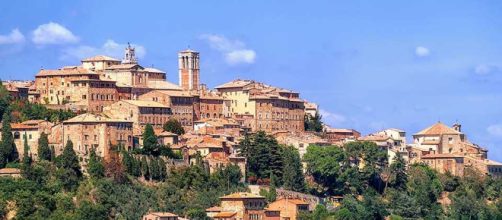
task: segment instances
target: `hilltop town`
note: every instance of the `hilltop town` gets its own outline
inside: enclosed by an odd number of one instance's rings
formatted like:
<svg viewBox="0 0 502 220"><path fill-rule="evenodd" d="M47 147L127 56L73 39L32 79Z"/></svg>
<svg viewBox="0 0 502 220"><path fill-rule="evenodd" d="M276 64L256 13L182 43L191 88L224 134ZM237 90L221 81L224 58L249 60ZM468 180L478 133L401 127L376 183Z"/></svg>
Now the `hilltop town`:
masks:
<svg viewBox="0 0 502 220"><path fill-rule="evenodd" d="M123 184L128 177L137 184L162 188L162 183L170 184L162 201L171 205L153 205L136 213L144 219L252 219L320 219L315 214L321 212L320 204L330 210L350 209L347 200L355 203L369 201L362 198L368 188L382 194L389 188L396 190L407 190L406 180L428 176L416 181L431 187L440 184L442 190L458 183L465 177L475 175L495 181L502 176L502 163L488 159L489 150L472 142L462 130L461 124L455 123L450 126L442 122L436 122L407 138L406 131L394 127L364 135L352 128L333 128L323 123L317 105L302 98L300 92L278 87L249 79L238 79L210 88L201 82L200 53L190 49L178 52L178 84L170 82L165 71L141 65L135 54L135 49L129 45L125 50L123 60L103 55L98 55L83 59L79 65L62 67L58 69L42 69L34 75L34 81L3 81L4 98L8 97L8 106L2 106L2 148L0 176L9 176L15 179L40 179L48 173L34 178L35 163L56 170L66 170L68 180L58 184L69 193L86 187L78 182L87 177L106 177ZM202 176L218 190L206 204L190 209L175 206L176 202L192 191L186 188L183 181L175 182L168 178L184 178L184 174L197 181L196 176ZM435 191L429 209L420 210L415 216L422 217L451 204L452 200L447 196L456 189ZM387 214L406 216L411 213L395 212L387 207ZM390 200L404 199L395 194ZM11 209L5 216L15 216ZM2 209L17 205L8 203ZM492 203L501 202L497 196ZM75 196L76 201L85 195ZM415 200L410 204L423 202ZM54 165L46 164L50 160Z"/></svg>

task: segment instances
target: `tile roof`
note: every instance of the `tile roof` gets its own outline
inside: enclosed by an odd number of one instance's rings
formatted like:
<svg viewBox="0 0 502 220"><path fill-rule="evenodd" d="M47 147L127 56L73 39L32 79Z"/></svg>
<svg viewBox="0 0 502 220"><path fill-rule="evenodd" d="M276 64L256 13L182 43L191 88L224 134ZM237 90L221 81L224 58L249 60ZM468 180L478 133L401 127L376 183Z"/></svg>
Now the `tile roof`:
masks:
<svg viewBox="0 0 502 220"><path fill-rule="evenodd" d="M105 115L99 114L86 113L82 114L67 120L62 123L80 123L85 122L83 123L94 122L103 122L101 123L110 122L128 122L132 123L132 121L125 120L121 119L111 118Z"/></svg>
<svg viewBox="0 0 502 220"><path fill-rule="evenodd" d="M17 168L3 168L1 169L0 170L0 174L20 174L21 172L21 170Z"/></svg>
<svg viewBox="0 0 502 220"><path fill-rule="evenodd" d="M437 123L415 134L416 135L433 135L452 134L461 134L463 133L459 132L452 128L440 122L437 122Z"/></svg>
<svg viewBox="0 0 502 220"><path fill-rule="evenodd" d="M163 71L156 68L150 67L148 67L143 70L147 72L158 73L167 73Z"/></svg>
<svg viewBox="0 0 502 220"><path fill-rule="evenodd" d="M138 64L117 64L119 65L114 65L110 66L107 68L105 68L111 70L118 69L133 69L135 67L139 67L139 69L143 70L144 68Z"/></svg>
<svg viewBox="0 0 502 220"><path fill-rule="evenodd" d="M252 198L259 199L264 199L265 197L258 195L246 192L237 192L235 193L220 197L220 199L254 199Z"/></svg>
<svg viewBox="0 0 502 220"><path fill-rule="evenodd" d="M255 81L251 80L245 80L237 79L223 84L215 87L217 89L234 88L238 88L246 86L250 84L255 83Z"/></svg>
<svg viewBox="0 0 502 220"><path fill-rule="evenodd" d="M152 213L147 213L147 215L153 215L159 217L177 217L179 216L173 213L167 212L150 212Z"/></svg>
<svg viewBox="0 0 502 220"><path fill-rule="evenodd" d="M358 140L363 141L386 141L391 138L390 137L383 135L370 135L366 136L358 138Z"/></svg>
<svg viewBox="0 0 502 220"><path fill-rule="evenodd" d="M212 217L215 218L229 218L234 216L238 213L234 212L221 212L216 214Z"/></svg>
<svg viewBox="0 0 502 220"><path fill-rule="evenodd" d="M169 107L158 102L153 101L141 100L122 100L122 101L130 104L133 105L141 107L152 107L163 108L167 108Z"/></svg>
<svg viewBox="0 0 502 220"><path fill-rule="evenodd" d="M179 91L184 90L181 87L173 83L166 81L158 80L152 81L154 80L151 80L147 82L147 87L154 89L161 90L177 90Z"/></svg>
<svg viewBox="0 0 502 220"><path fill-rule="evenodd" d="M212 206L214 207L207 208L206 211L209 212L221 212L222 208L218 206Z"/></svg>
<svg viewBox="0 0 502 220"><path fill-rule="evenodd" d="M39 71L36 75L36 77L39 76L51 76L70 75L98 75L98 73L96 73L90 70L80 67L67 67L69 68L64 68L53 70L47 70L43 69Z"/></svg>
<svg viewBox="0 0 502 220"><path fill-rule="evenodd" d="M460 155L445 153L443 154L428 154L424 156L420 157L423 159L427 159L440 158L462 158L465 156Z"/></svg>
<svg viewBox="0 0 502 220"><path fill-rule="evenodd" d="M120 61L120 60L104 55L98 55L96 56L95 56L83 59L82 61L84 62L84 61L88 62L86 61Z"/></svg>

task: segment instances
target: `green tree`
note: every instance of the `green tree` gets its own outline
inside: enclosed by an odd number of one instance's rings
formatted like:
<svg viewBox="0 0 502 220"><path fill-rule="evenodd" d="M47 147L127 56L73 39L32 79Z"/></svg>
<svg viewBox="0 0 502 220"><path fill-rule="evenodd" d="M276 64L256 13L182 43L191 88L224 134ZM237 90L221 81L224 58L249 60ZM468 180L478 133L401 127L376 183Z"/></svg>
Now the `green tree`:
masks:
<svg viewBox="0 0 502 220"><path fill-rule="evenodd" d="M347 165L347 157L343 149L337 146L308 146L307 151L303 158L307 165L307 173L311 175L316 183L320 185L317 189L317 193L327 195L334 195L342 193L345 180L343 174Z"/></svg>
<svg viewBox="0 0 502 220"><path fill-rule="evenodd" d="M6 108L3 115L2 126L2 134L0 146L0 168L4 168L7 163L15 161L19 158L16 152L16 147L14 142L14 138L12 134L11 127L10 122L11 124L11 113L9 108Z"/></svg>
<svg viewBox="0 0 502 220"><path fill-rule="evenodd" d="M158 151L159 143L158 145L158 140L154 132L153 126L151 124L147 124L143 133L143 153L147 155L152 155L156 154L156 151Z"/></svg>
<svg viewBox="0 0 502 220"><path fill-rule="evenodd" d="M156 158L151 157L150 160L149 168L151 176L151 179L157 181L161 179L160 167L158 166L158 162Z"/></svg>
<svg viewBox="0 0 502 220"><path fill-rule="evenodd" d="M176 134L181 135L185 133L185 131L183 127L179 121L173 118L170 118L163 126L163 130L166 131L171 132Z"/></svg>
<svg viewBox="0 0 502 220"><path fill-rule="evenodd" d="M270 203L275 201L277 197L277 189L276 191L277 185L277 180L275 176L276 175L271 174L270 181L270 185L268 193L266 197L267 201Z"/></svg>
<svg viewBox="0 0 502 220"><path fill-rule="evenodd" d="M147 160L145 156L142 156L141 159L141 172L143 176L145 179L146 180L150 180L151 175L151 171L149 169L149 165Z"/></svg>
<svg viewBox="0 0 502 220"><path fill-rule="evenodd" d="M187 214L190 219L205 220L209 220L212 218L209 218L206 214L205 210L203 209L197 208L193 208L195 209L190 209Z"/></svg>
<svg viewBox="0 0 502 220"><path fill-rule="evenodd" d="M66 190L71 190L75 189L78 185L82 177L82 172L80 167L79 160L73 148L73 143L69 140L68 140L63 151L61 155L57 158L58 164L57 176Z"/></svg>
<svg viewBox="0 0 502 220"><path fill-rule="evenodd" d="M9 106L11 102L11 97L9 92L2 83L0 83L0 121L4 120L3 119L3 116L5 112ZM0 81L1 82L1 78Z"/></svg>
<svg viewBox="0 0 502 220"><path fill-rule="evenodd" d="M88 167L88 172L91 177L96 179L103 178L105 175L105 168L103 162L100 157L97 156L95 152L95 149L91 149L89 158Z"/></svg>
<svg viewBox="0 0 502 220"><path fill-rule="evenodd" d="M397 154L394 161L390 166L389 173L388 185L393 188L400 189L405 189L406 187L407 180L408 178L406 172L406 166L405 162L403 158L400 154Z"/></svg>
<svg viewBox="0 0 502 220"><path fill-rule="evenodd" d="M25 178L29 178L31 171L31 167L32 159L30 153L29 154L30 148L28 142L27 135L25 134L23 135L24 145L23 150L24 150L23 154L21 170L22 170L22 173Z"/></svg>
<svg viewBox="0 0 502 220"><path fill-rule="evenodd" d="M269 178L272 173L278 178L278 182L281 182L282 174L282 165L283 165L281 148L273 136L267 135L262 131L260 131L255 134L247 135L245 137L240 143L241 151L241 155L247 158L247 162L246 166L247 172L250 177L256 178L255 180L265 179Z"/></svg>
<svg viewBox="0 0 502 220"><path fill-rule="evenodd" d="M51 161L52 157L52 152L49 146L48 139L48 135L43 132L42 132L38 140L38 156L40 160L44 160Z"/></svg>
<svg viewBox="0 0 502 220"><path fill-rule="evenodd" d="M167 177L167 166L165 162L162 158L160 158L158 159L158 163L160 174L160 180L164 181Z"/></svg>
<svg viewBox="0 0 502 220"><path fill-rule="evenodd" d="M304 122L304 126L306 131L309 131L320 132L323 130L322 115L320 115L319 111L316 111L315 115L313 116L309 115L305 115Z"/></svg>
<svg viewBox="0 0 502 220"><path fill-rule="evenodd" d="M301 161L300 156L297 150L293 147L283 147L283 158L284 162L283 171L283 187L288 190L291 190L299 192L305 192L306 188L305 178L303 174L303 167Z"/></svg>

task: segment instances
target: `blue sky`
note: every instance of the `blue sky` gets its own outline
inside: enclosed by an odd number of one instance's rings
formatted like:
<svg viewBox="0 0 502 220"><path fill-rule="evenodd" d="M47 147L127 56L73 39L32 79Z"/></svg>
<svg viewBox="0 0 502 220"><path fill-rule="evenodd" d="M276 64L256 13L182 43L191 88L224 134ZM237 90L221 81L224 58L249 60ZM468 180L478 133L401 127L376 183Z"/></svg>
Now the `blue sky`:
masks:
<svg viewBox="0 0 502 220"><path fill-rule="evenodd" d="M289 1L139 1L7 1L0 6L0 79L32 79L40 68L56 68L79 63L80 58L98 53L120 56L126 42L136 45L142 66L153 66L167 71L169 81L177 82L177 51L190 47L201 52L201 80L212 87L236 78L246 78L300 91L303 98L316 102L320 105L325 121L335 127L355 128L364 134L388 127L402 128L410 135L440 120L449 125L459 121L470 140L488 148L490 158L502 161L502 77L502 1L431 1Z"/></svg>

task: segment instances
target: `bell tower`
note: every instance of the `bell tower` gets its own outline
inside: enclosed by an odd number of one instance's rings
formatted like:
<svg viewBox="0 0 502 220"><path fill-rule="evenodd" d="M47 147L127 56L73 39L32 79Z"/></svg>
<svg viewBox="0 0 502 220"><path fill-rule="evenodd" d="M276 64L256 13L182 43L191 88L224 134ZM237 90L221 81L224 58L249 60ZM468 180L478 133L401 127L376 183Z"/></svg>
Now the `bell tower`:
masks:
<svg viewBox="0 0 502 220"><path fill-rule="evenodd" d="M199 52L194 51L189 49L178 52L179 74L179 86L186 90L199 90L200 77L199 56Z"/></svg>
<svg viewBox="0 0 502 220"><path fill-rule="evenodd" d="M135 55L135 49L133 46L132 48L129 42L128 45L125 49L124 59L122 60L122 64L137 64L137 59Z"/></svg>

